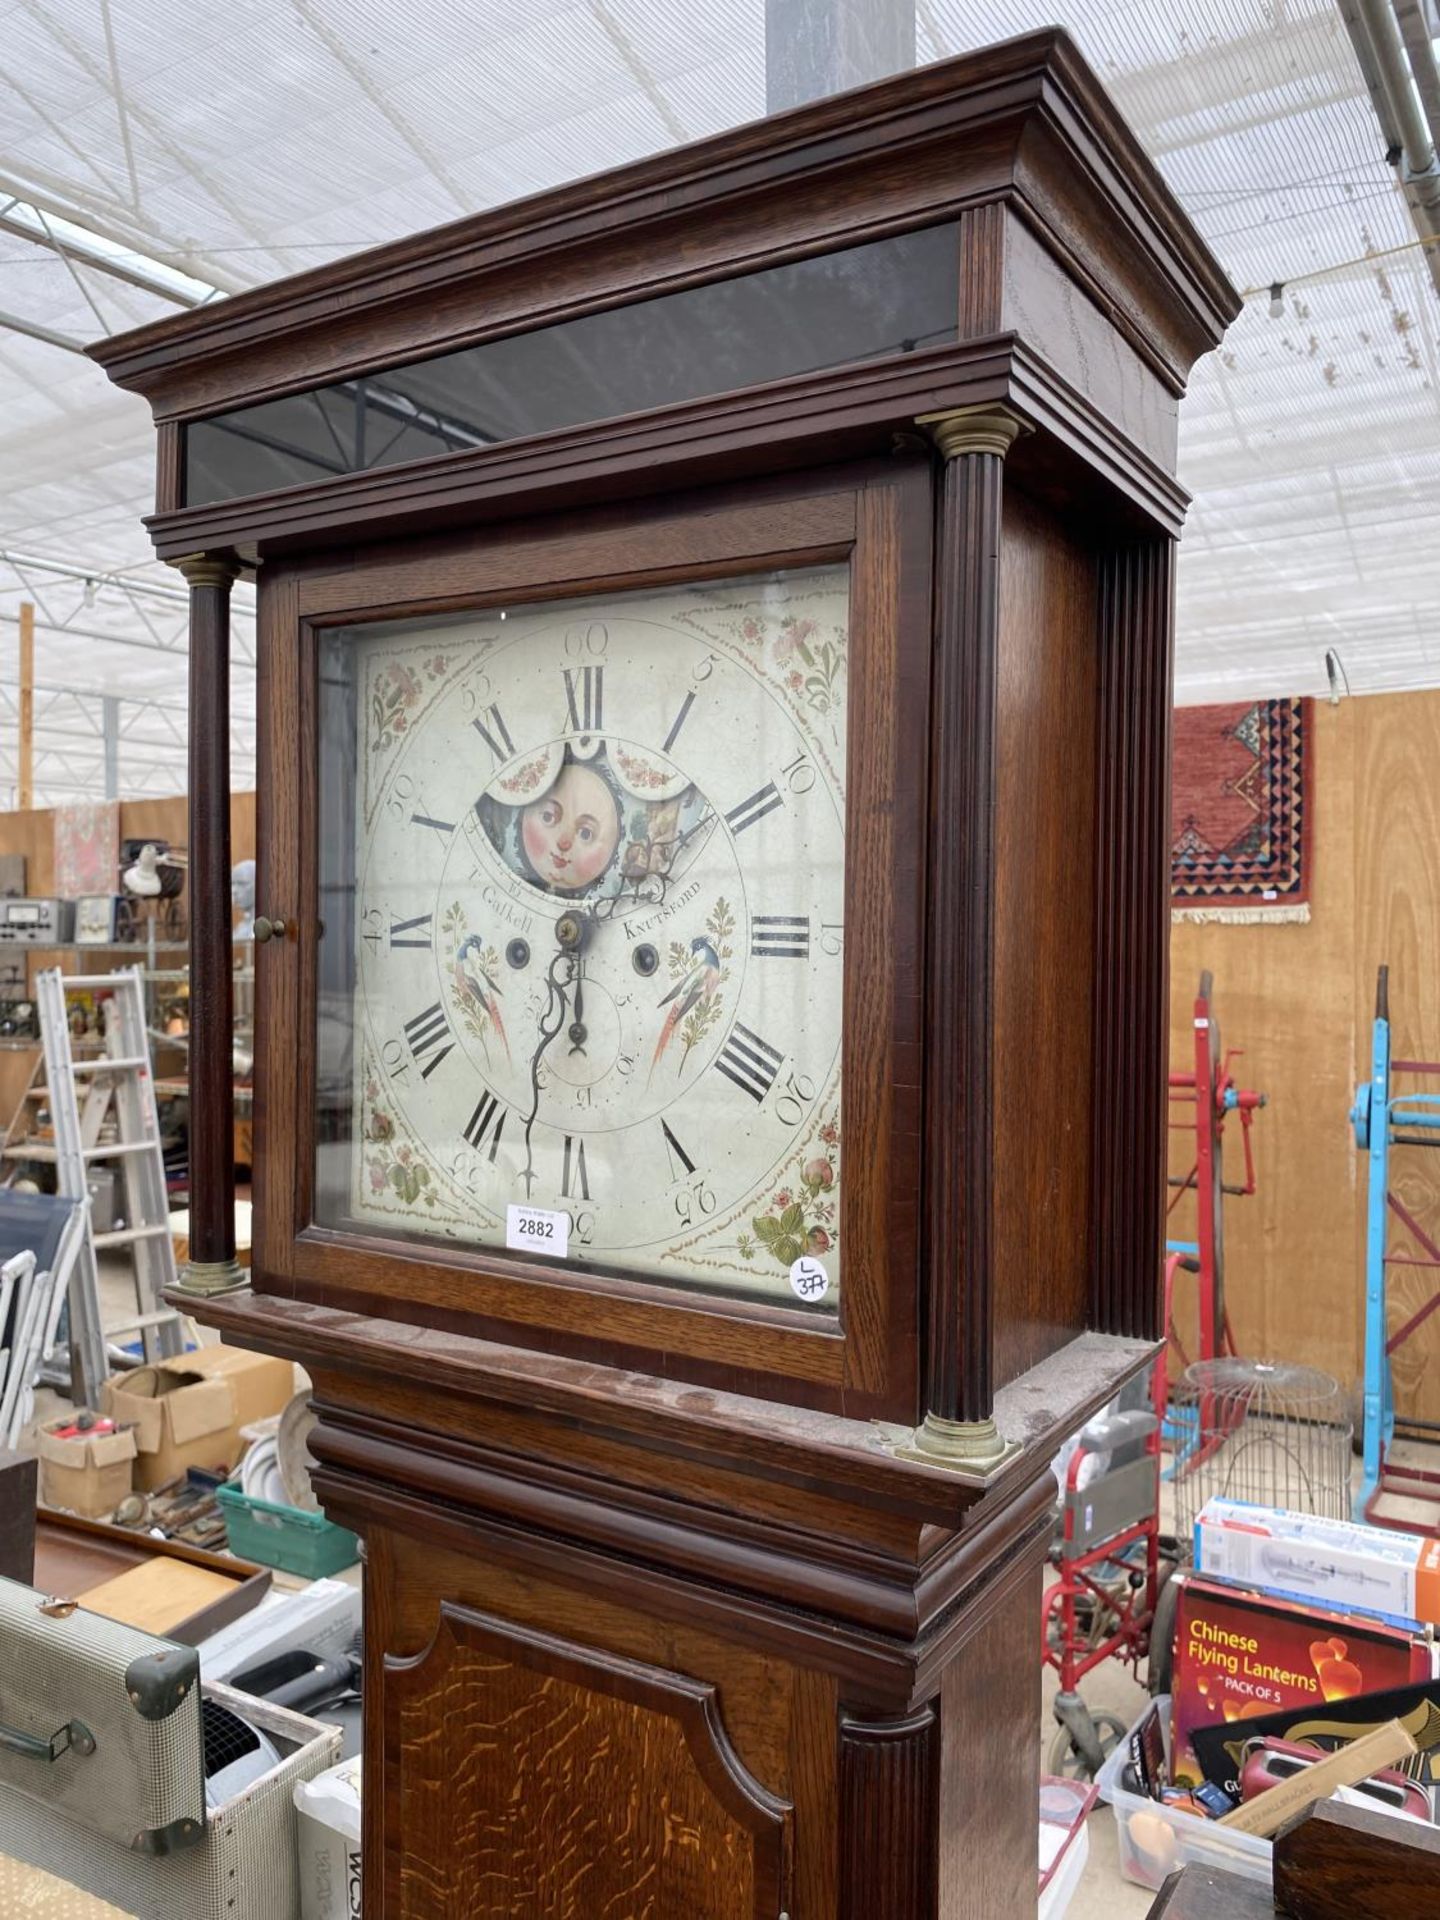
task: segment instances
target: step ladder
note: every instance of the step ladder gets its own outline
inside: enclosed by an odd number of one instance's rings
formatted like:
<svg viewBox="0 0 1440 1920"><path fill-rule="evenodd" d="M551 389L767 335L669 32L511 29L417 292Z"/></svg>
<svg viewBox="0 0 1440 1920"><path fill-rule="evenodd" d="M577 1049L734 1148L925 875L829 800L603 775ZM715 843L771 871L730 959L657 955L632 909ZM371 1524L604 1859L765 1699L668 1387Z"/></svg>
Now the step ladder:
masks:
<svg viewBox="0 0 1440 1920"><path fill-rule="evenodd" d="M65 974L57 969L41 970L35 980L54 1139L57 1192L88 1203L88 1169L97 1162L114 1163L121 1175L124 1225L114 1230L95 1232L88 1204L84 1205L85 1233L70 1290L71 1343L76 1383L89 1406L98 1406L100 1389L110 1370L107 1343L112 1336L139 1333L146 1362L177 1355L183 1350L183 1318L164 1304L164 1290L177 1280L159 1127L147 1036L142 970L135 966L104 975ZM128 1249L133 1261L137 1311L130 1319L104 1326L99 1301L97 1253L111 1249ZM67 994L106 993L104 1052L76 1059L72 1053Z"/></svg>

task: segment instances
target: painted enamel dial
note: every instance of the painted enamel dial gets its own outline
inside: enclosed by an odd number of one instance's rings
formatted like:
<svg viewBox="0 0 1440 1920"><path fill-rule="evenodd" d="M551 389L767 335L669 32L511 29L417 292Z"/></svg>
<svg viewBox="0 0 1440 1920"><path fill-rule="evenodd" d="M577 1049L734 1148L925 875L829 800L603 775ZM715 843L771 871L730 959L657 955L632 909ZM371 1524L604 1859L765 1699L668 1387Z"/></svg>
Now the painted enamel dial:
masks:
<svg viewBox="0 0 1440 1920"><path fill-rule="evenodd" d="M318 1210L327 1223L495 1250L515 1246L523 1217L564 1216L565 1264L834 1311L841 1290L841 1064L847 569L834 566L545 605L487 609L440 623L356 627L329 638L321 674L327 731L348 728L355 803L347 831L323 835L322 888L349 908L326 938L342 991L321 993L321 1043L349 1125L323 1128Z"/></svg>

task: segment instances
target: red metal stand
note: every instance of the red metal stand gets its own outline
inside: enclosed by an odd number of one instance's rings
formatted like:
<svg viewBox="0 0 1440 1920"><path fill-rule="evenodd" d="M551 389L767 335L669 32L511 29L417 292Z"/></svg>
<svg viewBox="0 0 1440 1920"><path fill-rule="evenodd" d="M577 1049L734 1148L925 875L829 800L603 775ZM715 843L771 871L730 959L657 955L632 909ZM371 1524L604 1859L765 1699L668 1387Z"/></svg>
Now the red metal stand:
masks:
<svg viewBox="0 0 1440 1920"><path fill-rule="evenodd" d="M1172 1193L1166 1210L1168 1223L1186 1192L1196 1193L1196 1239L1194 1244L1168 1241L1169 1254L1192 1254L1198 1264L1199 1360L1235 1354L1236 1350L1225 1304L1223 1201L1225 1197L1249 1197L1257 1190L1251 1131L1254 1112L1267 1104L1267 1095L1239 1087L1230 1066L1242 1051L1223 1052L1211 973L1202 973L1193 1009L1194 1071L1169 1075L1170 1132L1194 1132L1195 1162L1185 1175L1168 1177ZM1244 1184L1227 1183L1223 1176L1223 1140L1225 1121L1231 1112L1239 1113L1245 1172ZM1191 1360L1176 1332L1172 1310L1173 1266L1167 1267L1166 1334L1184 1368Z"/></svg>

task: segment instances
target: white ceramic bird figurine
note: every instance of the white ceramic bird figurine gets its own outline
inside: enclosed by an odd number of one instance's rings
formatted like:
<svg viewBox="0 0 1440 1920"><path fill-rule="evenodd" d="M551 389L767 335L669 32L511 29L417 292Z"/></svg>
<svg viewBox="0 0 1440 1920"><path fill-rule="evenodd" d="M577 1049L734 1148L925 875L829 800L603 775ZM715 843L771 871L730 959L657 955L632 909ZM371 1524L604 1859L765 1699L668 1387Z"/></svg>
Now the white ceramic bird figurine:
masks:
<svg viewBox="0 0 1440 1920"><path fill-rule="evenodd" d="M159 865L159 851L155 845L146 843L141 849L135 864L122 873L122 884L128 892L138 897L149 898L158 897L162 891L162 884L158 869Z"/></svg>

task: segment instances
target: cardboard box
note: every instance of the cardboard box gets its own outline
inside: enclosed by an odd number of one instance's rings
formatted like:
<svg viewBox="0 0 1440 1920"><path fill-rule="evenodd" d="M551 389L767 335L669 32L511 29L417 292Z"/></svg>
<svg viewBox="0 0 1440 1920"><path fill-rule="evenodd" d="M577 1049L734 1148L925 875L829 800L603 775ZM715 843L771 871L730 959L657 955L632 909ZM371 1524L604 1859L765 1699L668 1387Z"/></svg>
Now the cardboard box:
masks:
<svg viewBox="0 0 1440 1920"><path fill-rule="evenodd" d="M1379 1618L1407 1627L1440 1623L1440 1539L1212 1497L1197 1517L1194 1542L1194 1568L1209 1577Z"/></svg>
<svg viewBox="0 0 1440 1920"><path fill-rule="evenodd" d="M298 1782L294 1791L300 1866L302 1920L361 1920L361 1757L356 1757L308 1781Z"/></svg>
<svg viewBox="0 0 1440 1920"><path fill-rule="evenodd" d="M1171 1723L1171 1777L1176 1785L1197 1785L1203 1776L1190 1736L1197 1727L1246 1720L1291 1707L1314 1706L1433 1677L1435 1647L1425 1636L1351 1614L1245 1591L1190 1574L1181 1578L1176 1620Z"/></svg>
<svg viewBox="0 0 1440 1920"><path fill-rule="evenodd" d="M91 1518L110 1514L131 1491L137 1447L135 1429L125 1424L112 1433L87 1433L61 1438L52 1428L73 1425L73 1413L40 1430L37 1449L40 1466L40 1498L43 1504Z"/></svg>
<svg viewBox="0 0 1440 1920"><path fill-rule="evenodd" d="M229 1470L245 1450L239 1428L284 1409L294 1391L294 1364L239 1348L218 1345L136 1369L106 1383L103 1406L114 1418L135 1424L136 1433L135 1487L152 1491L192 1467Z"/></svg>

